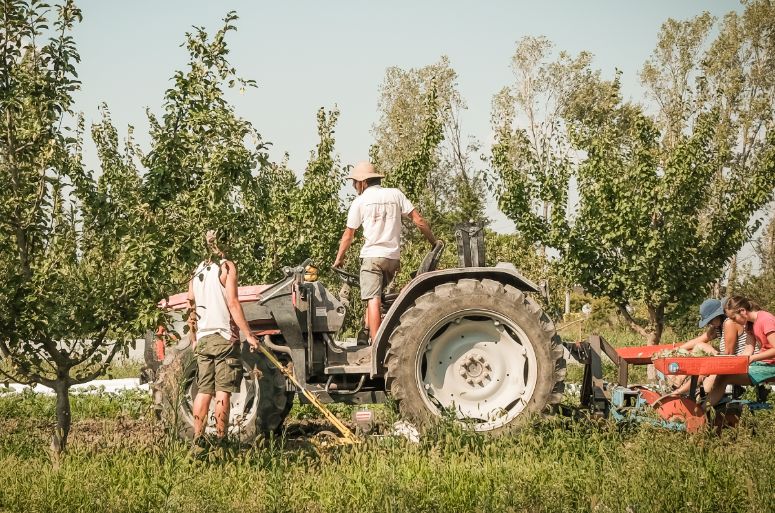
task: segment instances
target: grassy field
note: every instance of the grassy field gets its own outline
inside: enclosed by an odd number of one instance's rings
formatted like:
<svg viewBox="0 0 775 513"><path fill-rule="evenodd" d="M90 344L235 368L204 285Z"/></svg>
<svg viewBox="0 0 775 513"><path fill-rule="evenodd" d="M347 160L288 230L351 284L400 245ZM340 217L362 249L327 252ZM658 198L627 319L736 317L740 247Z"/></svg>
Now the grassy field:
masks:
<svg viewBox="0 0 775 513"><path fill-rule="evenodd" d="M673 511L754 512L775 511L775 452L770 441L775 433L775 412L767 411L745 416L738 428L688 435L645 426L621 426L604 420L556 418L530 419L519 432L493 439L466 432L453 424L442 422L417 444L393 437L374 437L358 447L329 446L327 439L313 434L329 428L312 406L294 405L282 436L247 447L218 447L194 456L189 445L170 439L152 413L150 396L143 391L72 396L74 422L69 452L57 459L47 451L54 417L54 398L29 392L18 395L0 393L0 511L23 512L280 512L335 512L374 511L397 512L545 512L654 512ZM641 343L635 337L602 333L618 346ZM569 366L568 382L580 382L582 367ZM389 406L375 408L388 425L395 417ZM113 376L131 375L134 369L129 366L110 369ZM632 368L631 381L645 380L644 368ZM352 408L336 406L332 410L347 421ZM608 365L607 370L613 378L616 369Z"/></svg>
<svg viewBox="0 0 775 513"><path fill-rule="evenodd" d="M518 433L493 440L459 430L453 425L442 424L417 445L393 438L376 438L359 447L324 447L313 438L292 436L296 424L314 420L314 412L296 407L288 422L288 436L247 448L218 448L193 458L187 445L170 440L150 413L150 401L143 393L127 392L114 396L103 394L73 398L74 427L70 451L58 461L47 452L53 405L52 398L32 394L0 396L0 510L26 512L267 511L351 512L356 511L426 512L437 511L596 511L600 512L695 511L775 511L775 456L770 441L775 429L775 416L770 411L744 418L742 426L720 433L680 434L647 427L625 428L606 422L557 418L532 420Z"/></svg>

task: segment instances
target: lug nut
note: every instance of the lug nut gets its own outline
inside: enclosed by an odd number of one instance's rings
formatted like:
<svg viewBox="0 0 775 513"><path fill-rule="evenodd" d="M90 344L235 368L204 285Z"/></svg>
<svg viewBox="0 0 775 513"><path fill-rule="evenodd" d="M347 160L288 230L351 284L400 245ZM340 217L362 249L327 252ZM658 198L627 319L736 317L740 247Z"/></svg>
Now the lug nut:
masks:
<svg viewBox="0 0 775 513"><path fill-rule="evenodd" d="M465 377L467 373L465 368L461 367L459 370L459 374L464 377Z"/></svg>

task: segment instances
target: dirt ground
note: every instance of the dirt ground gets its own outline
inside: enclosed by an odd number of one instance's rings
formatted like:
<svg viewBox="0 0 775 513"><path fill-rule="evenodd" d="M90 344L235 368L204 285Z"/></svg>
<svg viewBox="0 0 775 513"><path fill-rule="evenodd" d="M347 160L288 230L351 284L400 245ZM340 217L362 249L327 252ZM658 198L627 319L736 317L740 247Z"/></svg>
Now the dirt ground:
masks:
<svg viewBox="0 0 775 513"><path fill-rule="evenodd" d="M154 418L145 418L135 419L127 417L94 420L90 419L74 421L71 428L68 444L70 450L79 451L96 452L121 447L147 448L164 441L166 436L164 425ZM288 419L283 427L284 444L287 449L306 447L311 443L336 437L335 428L322 419ZM28 445L49 448L55 423L34 420L0 419L0 439L24 437Z"/></svg>

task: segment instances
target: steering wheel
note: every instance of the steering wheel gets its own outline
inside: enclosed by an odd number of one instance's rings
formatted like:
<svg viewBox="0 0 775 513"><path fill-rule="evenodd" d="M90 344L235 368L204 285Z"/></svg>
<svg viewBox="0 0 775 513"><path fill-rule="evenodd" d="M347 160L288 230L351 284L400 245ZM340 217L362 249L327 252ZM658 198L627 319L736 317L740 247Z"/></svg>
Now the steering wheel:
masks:
<svg viewBox="0 0 775 513"><path fill-rule="evenodd" d="M346 271L341 268L335 267L330 268L338 275L341 280L349 285L357 287L360 285L359 277Z"/></svg>

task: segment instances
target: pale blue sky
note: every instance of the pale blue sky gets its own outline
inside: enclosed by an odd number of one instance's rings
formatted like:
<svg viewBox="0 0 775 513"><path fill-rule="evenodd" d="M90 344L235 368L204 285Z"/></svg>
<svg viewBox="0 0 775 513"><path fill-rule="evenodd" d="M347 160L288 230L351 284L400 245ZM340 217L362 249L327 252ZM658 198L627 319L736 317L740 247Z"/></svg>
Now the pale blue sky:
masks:
<svg viewBox="0 0 775 513"><path fill-rule="evenodd" d="M129 123L136 127L136 137L143 147L148 148L146 106L157 112L173 71L185 66L184 34L193 25L202 25L214 33L226 11L238 11L238 31L229 38L230 59L243 77L255 79L259 86L243 95L230 94L239 114L252 122L266 140L274 143L270 155L277 160L288 150L293 168L300 172L317 140L315 114L319 107L338 105L342 113L336 134L338 152L344 165L366 158L372 139L370 130L377 117L378 88L389 66L418 67L437 61L441 55L448 55L459 76L459 88L470 109L462 116L464 131L487 143L490 139L490 104L493 94L512 80L509 64L518 39L528 35L545 35L560 48L574 53L587 49L595 55L595 65L611 76L615 68L622 69L625 94L636 100L641 97L636 74L654 46L660 25L669 17L688 18L706 10L719 17L731 10L741 10L739 2L664 1L531 1L392 1L388 2L326 1L251 1L135 0L131 2L80 0L85 20L74 32L82 59L79 70L83 85L75 106L86 115L87 124L96 120L98 103L106 102L121 133ZM511 224L491 208L495 229L508 230ZM96 163L93 153L86 158L93 167Z"/></svg>

